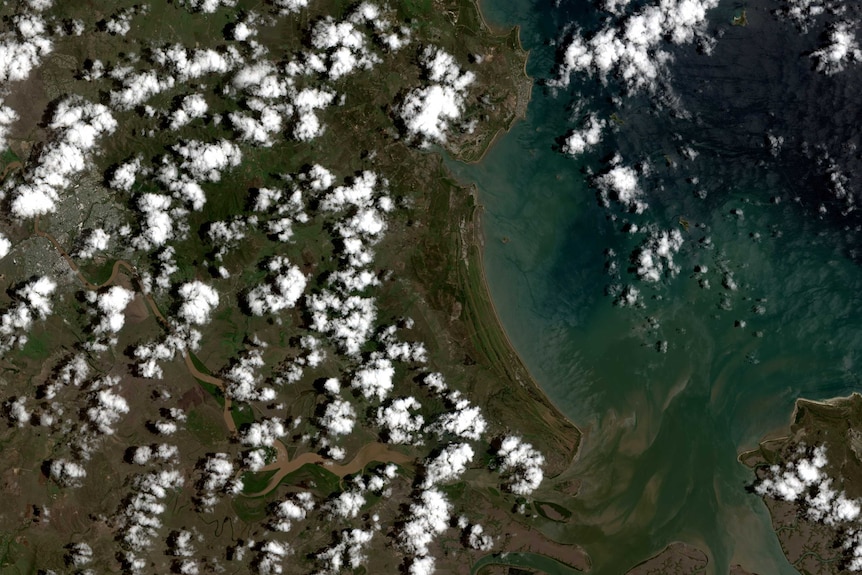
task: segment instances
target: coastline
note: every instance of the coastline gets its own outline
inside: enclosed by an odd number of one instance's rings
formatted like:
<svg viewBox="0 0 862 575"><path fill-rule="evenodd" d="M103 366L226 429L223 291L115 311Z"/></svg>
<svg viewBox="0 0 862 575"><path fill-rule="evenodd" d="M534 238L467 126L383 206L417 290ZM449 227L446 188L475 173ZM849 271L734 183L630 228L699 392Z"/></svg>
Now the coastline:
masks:
<svg viewBox="0 0 862 575"><path fill-rule="evenodd" d="M542 418L550 426L564 422L570 428L565 435L575 435L565 438L571 442L571 457L549 477L553 477L565 471L579 456L583 430L565 415L546 393L532 374L515 348L504 326L488 285L484 259L485 241L482 219L483 206L480 200L478 187L472 183L468 189L473 202L468 231L462 223L458 235L458 246L454 247L456 257L466 269L460 285L466 300L471 306L487 308L464 319L476 331L489 335L486 350L479 342L474 342L479 351L485 355L490 366L501 369L513 384L520 384L530 398L550 412ZM530 54L521 43L519 25L509 29L503 29L489 25L481 6L481 0L471 0L482 24L490 34L503 37L514 36L517 50L524 56L519 78L515 78L515 92L518 102L514 116L506 126L499 128L488 142L477 158L468 160L460 158L458 152L446 150L453 160L471 165L480 163L501 137L509 133L518 122L524 120L531 100L534 81L527 72L527 65ZM475 281L471 281L471 267L476 269ZM545 454L550 462L552 454ZM459 223L449 222L453 227Z"/></svg>
<svg viewBox="0 0 862 575"><path fill-rule="evenodd" d="M581 440L583 436L583 431L575 422L568 418L550 398L532 374L515 348L503 324L490 290L485 269L484 256L485 241L482 224L482 212L484 208L478 201L478 189L475 185L470 188L476 205L473 214L473 235L470 247L476 247L477 256L474 263L478 266L481 283L481 288L488 303L495 324L494 328L499 332L515 363L514 369L523 373L523 377L527 380L527 385L537 394L540 401L550 407L558 416L566 421L576 430L578 437L569 464L575 461L580 453ZM523 384L516 374L516 380Z"/></svg>
<svg viewBox="0 0 862 575"><path fill-rule="evenodd" d="M755 468L758 462L750 463L744 460L763 458L763 449L769 450L771 444L783 445L794 438L793 427L797 420L800 407L805 405L823 408L843 408L850 402L862 398L862 394L855 391L846 396L839 396L821 400L815 400L799 397L794 402L794 406L787 424L763 436L756 448L751 449L740 452L737 457L738 462L750 468Z"/></svg>

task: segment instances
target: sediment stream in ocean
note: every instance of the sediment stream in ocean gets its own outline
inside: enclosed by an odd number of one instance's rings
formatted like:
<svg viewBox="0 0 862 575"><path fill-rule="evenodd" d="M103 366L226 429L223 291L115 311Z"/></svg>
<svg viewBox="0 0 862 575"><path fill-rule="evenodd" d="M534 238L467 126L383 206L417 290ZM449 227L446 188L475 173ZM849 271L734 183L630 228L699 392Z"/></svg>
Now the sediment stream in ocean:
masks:
<svg viewBox="0 0 862 575"><path fill-rule="evenodd" d="M550 399L586 433L573 474L584 482L571 506L575 517L551 536L578 542L592 557L595 575L619 574L678 539L699 546L710 556L710 572L726 574L733 563L757 573L796 573L783 555L764 504L746 489L754 475L737 461L737 454L788 424L796 398L824 399L859 390L861 269L858 261L859 227L853 215L841 216L816 185L818 168L800 152L811 138L827 141L859 115L835 111L852 99L846 88L824 79L809 80L811 64L801 57L804 40L794 28L773 18L765 1L748 7L748 27L731 27L732 8L721 5L710 14L711 25L723 31L711 56L698 55L693 47L678 49L669 71L686 116L656 108L646 97L632 98L622 108L609 103L598 80L577 77L569 88L554 91L540 82L554 76L557 43L572 25L593 26L597 21L590 3L555 4L528 0L485 0L481 6L490 23L502 26L520 25L523 46L531 52L527 73L538 80L526 118L501 138L479 165L448 164L460 179L478 185L483 214L486 276L502 322L518 353ZM586 172L601 170L615 151L631 162L649 161L655 168L640 182L650 209L636 223L681 231L685 243L674 259L681 272L650 285L628 269L642 235L621 232L623 224L598 202ZM573 159L559 152L559 141L585 112L618 116L618 125L594 151ZM614 283L635 285L644 307L617 307L605 292ZM785 138L782 152L770 151L768 133ZM614 260L621 270L617 278L607 274L606 263ZM831 129L817 127L829 121L848 123ZM831 102L833 112L821 111L817 102ZM680 152L685 146L697 151L693 159Z"/></svg>

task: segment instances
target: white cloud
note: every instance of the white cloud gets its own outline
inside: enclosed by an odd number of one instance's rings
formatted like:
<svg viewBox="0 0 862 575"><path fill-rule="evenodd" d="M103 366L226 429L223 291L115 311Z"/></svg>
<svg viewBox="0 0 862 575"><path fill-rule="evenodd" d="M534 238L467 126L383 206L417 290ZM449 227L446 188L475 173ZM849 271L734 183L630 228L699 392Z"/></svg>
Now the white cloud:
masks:
<svg viewBox="0 0 862 575"><path fill-rule="evenodd" d="M118 124L105 106L88 102L77 96L71 96L58 104L49 127L55 136L45 147L34 168L25 172L24 181L12 187L12 214L19 218L28 218L53 212L63 190L72 185L72 178L87 169L88 154L96 147L97 138L112 133Z"/></svg>
<svg viewBox="0 0 862 575"><path fill-rule="evenodd" d="M171 76L160 77L156 71L151 69L140 73L127 75L122 78L122 88L118 91L111 91L110 96L110 103L112 107L124 110L129 110L144 103L152 97L162 92L173 88L176 80Z"/></svg>
<svg viewBox="0 0 862 575"><path fill-rule="evenodd" d="M223 6L229 8L236 6L236 0L183 0L179 3L186 6L190 11L208 14L214 13L218 8Z"/></svg>
<svg viewBox="0 0 862 575"><path fill-rule="evenodd" d="M668 230L652 231L634 255L634 260L638 277L645 281L652 282L659 282L665 272L675 276L679 271L679 267L674 262L674 256L680 249L683 243L682 234L676 229Z"/></svg>
<svg viewBox="0 0 862 575"><path fill-rule="evenodd" d="M93 429L100 434L113 435L115 431L114 425L118 422L123 415L129 412L129 406L125 399L111 390L110 386L115 384L117 380L105 381L111 378L106 378L100 381L108 386L107 387L95 390L88 395L91 406L86 411L86 416Z"/></svg>
<svg viewBox="0 0 862 575"><path fill-rule="evenodd" d="M631 167L622 165L622 159L617 153L610 163L611 167L605 172L594 178L593 183L599 191L602 204L607 207L611 201L615 201L623 205L627 210L639 214L644 212L648 207L647 203L642 200L643 192L639 186L637 172Z"/></svg>
<svg viewBox="0 0 862 575"><path fill-rule="evenodd" d="M295 13L308 6L308 0L273 0L274 5L281 9L282 13Z"/></svg>
<svg viewBox="0 0 862 575"><path fill-rule="evenodd" d="M292 103L296 111L293 132L293 137L300 141L309 141L322 135L324 129L314 111L328 107L335 97L335 92L317 88L306 88L292 95Z"/></svg>
<svg viewBox="0 0 862 575"><path fill-rule="evenodd" d="M196 180L201 180L213 182L219 182L222 172L237 166L241 163L242 155L240 148L235 144L223 139L215 143L202 142L195 140L190 140L173 147L174 152L183 159L179 167L187 172Z"/></svg>
<svg viewBox="0 0 862 575"><path fill-rule="evenodd" d="M10 252L12 244L10 240L4 235L0 231L0 259L4 258Z"/></svg>
<svg viewBox="0 0 862 575"><path fill-rule="evenodd" d="M18 35L11 31L0 36L0 84L7 86L9 82L25 80L32 70L38 66L43 58L53 51L53 43L45 34L45 22L39 14L27 14L18 16L15 22Z"/></svg>
<svg viewBox="0 0 862 575"><path fill-rule="evenodd" d="M219 300L218 292L212 287L196 279L181 286L178 291L179 296L182 302L177 313L180 318L192 324L200 325L208 323L212 310L218 306Z"/></svg>
<svg viewBox="0 0 862 575"><path fill-rule="evenodd" d="M470 404L469 400L462 398L456 391L448 395L447 401L452 410L443 414L429 426L429 431L433 431L442 437L447 434L470 440L479 440L487 427L487 423L478 407Z"/></svg>
<svg viewBox="0 0 862 575"><path fill-rule="evenodd" d="M76 252L76 257L83 259L92 259L96 252L104 251L108 246L110 236L103 228L96 228L89 231L84 237L81 243L81 247Z"/></svg>
<svg viewBox="0 0 862 575"><path fill-rule="evenodd" d="M819 17L827 13L837 14L843 12L845 8L843 0L784 0L777 11L779 15L790 19L803 31L807 31L808 27Z"/></svg>
<svg viewBox="0 0 862 575"><path fill-rule="evenodd" d="M265 418L262 420L253 422L243 429L239 437L240 443L245 446L258 447L271 447L278 438L283 437L286 433L283 420L279 418Z"/></svg>
<svg viewBox="0 0 862 575"><path fill-rule="evenodd" d="M78 543L70 544L66 547L67 551L65 558L66 562L70 565L77 568L84 567L92 561L93 557L93 550L87 543L79 542Z"/></svg>
<svg viewBox="0 0 862 575"><path fill-rule="evenodd" d="M666 41L679 45L690 43L704 34L706 12L718 5L718 0L660 0L655 3L645 5L635 13L613 17L605 26L587 39L578 30L565 48L557 79L550 85L559 86L568 86L571 74L578 72L598 76L604 83L613 75L631 92L646 90L654 92L658 89L668 61L673 57L660 47Z"/></svg>
<svg viewBox="0 0 862 575"><path fill-rule="evenodd" d="M372 332L374 322L377 316L376 306L373 298L357 296L349 296L343 299L328 290L324 290L320 293L312 294L306 298L306 305L312 317L312 328L316 331L328 334L336 345L347 354L353 356L358 355L362 347L368 340Z"/></svg>
<svg viewBox="0 0 862 575"><path fill-rule="evenodd" d="M394 368L391 361L375 352L369 358L360 368L355 371L350 383L351 387L357 390L367 399L376 398L380 401L385 400L393 386Z"/></svg>
<svg viewBox="0 0 862 575"><path fill-rule="evenodd" d="M434 372L426 375L423 379L423 383L433 392L437 394L441 394L446 391L448 387L442 374L438 372Z"/></svg>
<svg viewBox="0 0 862 575"><path fill-rule="evenodd" d="M134 14L133 10L124 10L113 16L105 22L105 29L109 34L121 36L125 36L131 29L131 19Z"/></svg>
<svg viewBox="0 0 862 575"><path fill-rule="evenodd" d="M466 538L467 545L472 549L488 552L493 548L494 541L490 535L484 533L484 529L481 525L473 524L467 529Z"/></svg>
<svg viewBox="0 0 862 575"><path fill-rule="evenodd" d="M136 157L121 164L114 169L108 184L110 188L120 191L129 192L134 184L138 173L141 168L141 161L140 157Z"/></svg>
<svg viewBox="0 0 862 575"><path fill-rule="evenodd" d="M356 422L356 412L352 405L344 399L337 397L328 403L325 408L323 414L318 421L320 425L331 435L350 435Z"/></svg>
<svg viewBox="0 0 862 575"><path fill-rule="evenodd" d="M591 149L601 141L602 131L606 126L606 122L591 113L586 119L582 128L578 130L573 130L566 138L562 148L563 152L571 156L575 157Z"/></svg>
<svg viewBox="0 0 862 575"><path fill-rule="evenodd" d="M57 286L55 281L45 276L31 280L15 291L14 296L17 301L3 312L0 316L0 353L7 351L15 346L23 346L28 340L27 334L36 318L45 319L51 314L52 308L51 299Z"/></svg>
<svg viewBox="0 0 862 575"><path fill-rule="evenodd" d="M61 486L70 487L76 487L80 486L87 475L86 469L81 465L75 462L64 459L57 459L50 462L49 470L50 477Z"/></svg>
<svg viewBox="0 0 862 575"><path fill-rule="evenodd" d="M446 483L458 478L466 471L467 467L474 457L474 450L466 443L453 444L448 445L432 458L425 460L422 488L427 489L441 483Z"/></svg>
<svg viewBox="0 0 862 575"><path fill-rule="evenodd" d="M404 124L409 135L418 139L424 146L431 141L444 141L451 122L459 118L463 111L466 88L474 81L475 77L471 71L463 73L453 57L442 49L428 46L421 55L420 62L431 84L414 90L409 93L398 110L399 115Z"/></svg>
<svg viewBox="0 0 862 575"><path fill-rule="evenodd" d="M172 208L172 199L168 196L148 192L137 197L137 206L143 217L138 221L141 228L141 233L131 241L134 248L148 250L163 245L174 236L176 229L174 218L184 215L185 211Z"/></svg>
<svg viewBox="0 0 862 575"><path fill-rule="evenodd" d="M97 293L92 292L98 314L98 320L91 328L97 339L93 342L88 342L87 348L96 351L101 351L112 345L116 344L117 340L115 336L123 327L125 320L125 309L134 296L133 292L121 286L117 285Z"/></svg>
<svg viewBox="0 0 862 575"><path fill-rule="evenodd" d="M243 60L239 53L234 46L226 46L219 50L208 48L189 50L178 44L153 50L153 62L171 71L175 74L177 82L183 83L210 74L218 74L223 75L242 65Z"/></svg>
<svg viewBox="0 0 862 575"><path fill-rule="evenodd" d="M527 496L539 487L543 479L544 456L528 443L523 442L521 438L516 436L507 436L502 439L496 454L497 460L497 467L500 473L505 478L504 486L515 494Z"/></svg>
<svg viewBox="0 0 862 575"><path fill-rule="evenodd" d="M264 362L261 349L255 348L244 352L235 360L231 362L230 366L223 372L222 376L225 381L225 395L233 400L246 402L255 401L270 401L276 398L276 393L271 387L259 386L260 378L255 370L264 366Z"/></svg>
<svg viewBox="0 0 862 575"><path fill-rule="evenodd" d="M307 279L298 267L291 264L287 258L282 256L277 256L268 261L267 268L270 274L265 284L254 287L247 293L246 302L251 312L255 315L263 315L267 313L277 313L285 309L294 307L307 286Z"/></svg>
<svg viewBox="0 0 862 575"><path fill-rule="evenodd" d="M287 532L291 529L293 522L304 520L314 507L314 502L312 494L307 492L301 492L288 495L286 500L274 506L274 512L275 516L269 524L270 528L276 531L283 532Z"/></svg>
<svg viewBox="0 0 862 575"><path fill-rule="evenodd" d="M862 59L862 52L855 37L855 25L848 22L838 22L832 26L827 36L828 44L812 53L811 58L815 60L817 71L830 75L840 72L845 68L848 63L856 62Z"/></svg>
<svg viewBox="0 0 862 575"><path fill-rule="evenodd" d="M347 519L348 518L355 518L365 504L366 500L364 496L360 493L355 491L344 491L330 500L325 504L324 508L335 517Z"/></svg>
<svg viewBox="0 0 862 575"><path fill-rule="evenodd" d="M411 555L418 556L426 556L429 552L428 547L435 537L441 534L448 528L451 511L451 505L441 491L434 489L425 489L419 495L418 500L410 505L408 518L396 537L402 550Z"/></svg>
<svg viewBox="0 0 862 575"><path fill-rule="evenodd" d="M400 444L409 444L414 442L418 433L424 424L424 417L418 412L421 408L421 404L413 397L392 399L387 405L378 408L376 416L376 424L382 428L383 434L389 443Z"/></svg>
<svg viewBox="0 0 862 575"><path fill-rule="evenodd" d="M208 109L208 105L205 98L202 94L191 94L183 98L178 108L172 112L169 127L172 130L176 130L188 124L195 119L201 118L205 116Z"/></svg>
<svg viewBox="0 0 862 575"><path fill-rule="evenodd" d="M318 573L322 575L336 575L342 573L346 570L355 570L365 563L367 558L364 551L369 545L374 534L373 530L351 529L341 531L338 536L338 542L329 548L315 556L316 560L324 564L324 569Z"/></svg>
<svg viewBox="0 0 862 575"><path fill-rule="evenodd" d="M242 491L243 485L241 478L234 479L235 473L235 467L227 453L215 453L207 456L199 466L201 474L198 484L199 495L197 500L199 507L206 511L212 511L213 506L218 502L217 496L225 494L237 494Z"/></svg>

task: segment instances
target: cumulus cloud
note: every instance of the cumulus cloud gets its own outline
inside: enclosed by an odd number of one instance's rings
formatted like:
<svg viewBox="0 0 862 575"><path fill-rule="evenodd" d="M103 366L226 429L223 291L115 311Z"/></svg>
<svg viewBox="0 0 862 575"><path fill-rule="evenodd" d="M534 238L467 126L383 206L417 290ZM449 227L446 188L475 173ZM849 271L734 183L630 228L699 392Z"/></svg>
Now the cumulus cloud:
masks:
<svg viewBox="0 0 862 575"><path fill-rule="evenodd" d="M90 563L93 558L93 550L87 543L81 542L66 545L65 561L71 566L78 568L83 567Z"/></svg>
<svg viewBox="0 0 862 575"><path fill-rule="evenodd" d="M812 448L800 444L786 459L783 465L776 464L759 470L754 492L762 496L796 503L803 514L813 521L820 522L838 529L841 538L839 544L847 553L845 568L851 571L862 571L862 532L858 527L858 521L862 512L862 500L848 498L844 491L833 487L834 479L827 474L828 459L826 455L826 447L822 445Z"/></svg>
<svg viewBox="0 0 862 575"><path fill-rule="evenodd" d="M200 477L197 484L198 490L198 496L196 500L199 508L205 511L212 511L213 506L218 502L218 497L222 495L235 495L242 491L244 485L240 477L234 479L235 473L235 467L228 453L214 453L209 455L199 463Z"/></svg>
<svg viewBox="0 0 862 575"><path fill-rule="evenodd" d="M137 197L137 203L138 209L142 217L138 219L142 232L132 240L132 246L138 249L147 250L164 245L168 240L174 237L177 227L176 220L184 216L188 212L172 207L172 197L149 192Z"/></svg>
<svg viewBox="0 0 862 575"><path fill-rule="evenodd" d="M323 415L318 420L320 425L331 435L350 435L356 422L356 415L355 410L349 402L341 398L337 397L328 403L324 409Z"/></svg>
<svg viewBox="0 0 862 575"><path fill-rule="evenodd" d="M121 164L114 169L109 180L108 184L110 188L118 191L129 192L134 184L136 180L137 175L141 168L141 157L135 157Z"/></svg>
<svg viewBox="0 0 862 575"><path fill-rule="evenodd" d="M181 302L177 315L182 319L191 324L200 325L208 323L212 310L218 306L219 300L218 292L212 287L197 280L183 284L178 291Z"/></svg>
<svg viewBox="0 0 862 575"><path fill-rule="evenodd" d="M152 61L172 73L175 77L177 82L186 83L190 80L210 74L224 75L241 65L244 61L234 46L226 46L221 49L203 48L190 50L178 44L161 48L153 49Z"/></svg>
<svg viewBox="0 0 862 575"><path fill-rule="evenodd" d="M88 292L88 299L95 304L97 312L97 320L91 327L93 333L96 337L94 341L88 342L87 348L93 351L103 351L117 342L116 334L122 329L125 321L125 309L134 297L134 292L116 284L98 293L94 292Z"/></svg>
<svg viewBox="0 0 862 575"><path fill-rule="evenodd" d="M397 112L404 124L408 135L417 139L424 145L433 141L444 142L451 122L461 117L463 111L467 88L475 79L473 72L462 72L454 57L440 48L429 46L421 53L420 63L430 82L427 86L415 89L408 94Z"/></svg>
<svg viewBox="0 0 862 575"><path fill-rule="evenodd" d="M327 289L317 294L311 294L306 300L307 308L312 317L312 328L318 332L327 334L338 347L347 354L353 356L358 355L363 345L369 340L377 314L377 309L373 298L354 295L342 298Z"/></svg>
<svg viewBox="0 0 862 575"><path fill-rule="evenodd" d="M683 242L683 237L678 229L660 230L651 232L633 256L637 274L642 280L650 282L658 282L665 273L675 275L679 272L679 268L674 261L674 255L681 249Z"/></svg>
<svg viewBox="0 0 862 575"><path fill-rule="evenodd" d="M0 353L7 351L16 346L20 347L26 344L28 337L27 333L36 319L45 319L52 311L51 299L57 286L56 282L50 278L43 276L29 281L14 292L15 302L0 315Z"/></svg>
<svg viewBox="0 0 862 575"><path fill-rule="evenodd" d="M418 412L421 408L421 404L413 397L392 399L387 405L378 408L376 416L376 424L381 427L385 441L396 444L410 444L416 440L416 435L422 428L424 424L424 417Z"/></svg>
<svg viewBox="0 0 862 575"><path fill-rule="evenodd" d="M131 565L142 565L136 554L149 548L162 526L160 516L167 510L163 500L168 496L168 492L181 488L184 482L182 474L176 469L164 469L164 470L152 472L135 476L132 482L133 493L127 498L124 506L121 510L118 519L121 524L120 535L128 550L124 552L124 560Z"/></svg>
<svg viewBox="0 0 862 575"><path fill-rule="evenodd" d="M172 112L170 118L169 129L176 130L188 124L195 119L204 117L209 108L205 98L202 94L191 94L183 98L178 108Z"/></svg>
<svg viewBox="0 0 862 575"><path fill-rule="evenodd" d="M577 30L564 49L557 79L550 84L563 87L569 84L571 75L575 72L598 76L605 84L613 75L631 92L647 91L655 92L659 87L668 62L673 56L661 47L666 41L679 45L691 43L704 32L707 11L717 6L719 0L660 0L642 7L635 13L613 17L598 31L587 37Z"/></svg>
<svg viewBox="0 0 862 575"><path fill-rule="evenodd" d="M465 537L466 543L469 548L486 552L492 550L494 542L492 537L484 532L484 528L478 524L473 524L466 528L465 529Z"/></svg>
<svg viewBox="0 0 862 575"><path fill-rule="evenodd" d="M182 160L179 167L187 172L196 180L215 182L220 180L222 172L239 165L243 157L240 148L235 144L223 139L213 143L190 140L172 147L174 151Z"/></svg>
<svg viewBox="0 0 862 575"><path fill-rule="evenodd" d="M367 500L360 492L351 490L342 492L328 501L324 507L332 516L347 519L356 517Z"/></svg>
<svg viewBox="0 0 862 575"><path fill-rule="evenodd" d="M380 401L385 400L393 386L394 368L391 361L375 352L369 358L360 368L356 370L350 383L351 387L357 390L367 399L375 398Z"/></svg>
<svg viewBox="0 0 862 575"><path fill-rule="evenodd" d="M318 573L322 575L337 575L346 569L355 570L365 563L367 558L365 552L374 534L374 530L350 529L341 531L338 535L338 542L315 556L316 560L324 565L324 569Z"/></svg>
<svg viewBox="0 0 862 575"><path fill-rule="evenodd" d="M290 531L293 523L299 521L304 520L313 509L315 505L312 494L307 492L302 492L288 495L286 500L276 504L272 507L274 516L269 523L269 527L275 531L284 532Z"/></svg>
<svg viewBox="0 0 862 575"><path fill-rule="evenodd" d="M806 31L813 22L819 17L828 13L836 14L841 13L845 8L843 0L784 0L777 11L778 14L793 21L801 31Z"/></svg>
<svg viewBox="0 0 862 575"><path fill-rule="evenodd" d="M447 398L447 404L451 410L439 416L429 427L429 431L435 432L442 437L448 434L461 438L471 440L479 440L487 427L487 423L478 407L471 404L466 398L462 398L458 392L451 392Z"/></svg>
<svg viewBox="0 0 862 575"><path fill-rule="evenodd" d="M308 0L273 0L274 5L276 6L285 14L298 12L308 6Z"/></svg>
<svg viewBox="0 0 862 575"><path fill-rule="evenodd" d="M236 6L236 0L182 0L180 3L188 8L190 11L208 14L214 13L218 8L223 6L229 8Z"/></svg>
<svg viewBox="0 0 862 575"><path fill-rule="evenodd" d="M115 431L114 425L120 420L123 415L129 412L128 402L121 396L114 392L112 388L119 382L119 378L109 376L97 380L92 384L88 399L89 406L85 411L85 415L89 424L95 432L106 435L113 435Z"/></svg>
<svg viewBox="0 0 862 575"><path fill-rule="evenodd" d="M245 446L258 447L271 447L278 438L283 437L286 433L283 420L279 418L266 418L260 421L256 421L250 424L241 431L239 438L241 444Z"/></svg>
<svg viewBox="0 0 862 575"><path fill-rule="evenodd" d="M562 147L563 152L573 157L578 156L597 145L601 140L603 130L606 126L606 122L591 113L586 119L582 128L571 132L566 137Z"/></svg>
<svg viewBox="0 0 862 575"><path fill-rule="evenodd" d="M408 520L404 523L397 535L397 541L401 549L408 554L416 556L427 556L429 552L428 547L435 537L443 533L448 527L452 507L443 493L436 489L426 489L419 494L418 500L411 504L409 508Z"/></svg>
<svg viewBox="0 0 862 575"><path fill-rule="evenodd" d="M318 137L323 134L324 128L314 111L328 107L334 99L335 93L326 89L316 88L306 88L293 95L292 102L295 112L292 135L296 140L306 142Z"/></svg>
<svg viewBox="0 0 862 575"><path fill-rule="evenodd" d="M52 461L49 466L49 474L51 478L60 485L66 487L79 487L87 475L86 469L78 463L64 459L57 459Z"/></svg>
<svg viewBox="0 0 862 575"><path fill-rule="evenodd" d="M501 440L496 455L496 465L499 472L504 478L504 487L518 495L528 496L539 487L543 479L544 456L535 449L531 444L523 442L521 438L516 436L506 436Z"/></svg>
<svg viewBox="0 0 862 575"><path fill-rule="evenodd" d="M0 259L4 258L8 254L11 249L12 244L10 240L1 233L0 234Z"/></svg>
<svg viewBox="0 0 862 575"><path fill-rule="evenodd" d="M183 353L187 350L196 350L199 346L201 335L197 330L192 329L187 325L176 325L173 332L164 336L161 340L140 345L134 349L133 354L138 361L137 368L139 377L159 379L163 376L163 371L158 362L172 360L177 352Z"/></svg>
<svg viewBox="0 0 862 575"><path fill-rule="evenodd" d="M6 184L7 189L11 188L11 207L13 215L19 218L29 218L53 212L63 190L71 186L73 177L87 169L87 157L95 149L98 137L113 133L118 124L105 106L91 103L78 96L73 96L59 102L49 127L54 136L45 147L34 168L25 172L23 182Z"/></svg>
<svg viewBox="0 0 862 575"><path fill-rule="evenodd" d="M848 22L838 22L832 26L827 36L827 44L811 54L811 58L815 61L817 71L830 75L840 72L845 69L848 63L856 62L862 59L862 52L855 37L855 25Z"/></svg>
<svg viewBox="0 0 862 575"><path fill-rule="evenodd" d="M266 265L269 275L265 284L254 287L247 293L246 302L250 311L255 315L263 315L267 313L277 313L285 309L294 307L306 288L307 279L298 267L291 264L287 258L282 256L274 256Z"/></svg>
<svg viewBox="0 0 862 575"><path fill-rule="evenodd" d="M426 489L441 483L446 483L458 478L466 471L467 467L474 457L474 450L466 442L456 444L450 444L444 448L435 456L425 460L422 487Z"/></svg>
<svg viewBox="0 0 862 575"><path fill-rule="evenodd" d="M269 387L260 385L261 379L257 372L258 369L264 366L264 362L261 349L253 348L242 353L221 373L225 383L225 396L241 402L260 401L270 401L276 398L275 391Z"/></svg>
<svg viewBox="0 0 862 575"><path fill-rule="evenodd" d="M594 178L593 183L599 191L601 203L607 208L612 200L623 205L628 211L639 214L644 212L648 207L647 203L643 200L643 192L639 185L637 172L632 167L623 165L621 156L617 154L612 158L609 169Z"/></svg>
<svg viewBox="0 0 862 575"><path fill-rule="evenodd" d="M111 236L103 228L96 228L88 231L81 241L81 245L75 254L77 258L86 259L92 259L95 253L106 250Z"/></svg>
<svg viewBox="0 0 862 575"><path fill-rule="evenodd" d="M0 36L0 84L6 85L10 82L25 80L34 68L39 66L43 58L53 51L53 43L47 36L45 22L41 15L34 13L19 16L15 22L15 29Z"/></svg>

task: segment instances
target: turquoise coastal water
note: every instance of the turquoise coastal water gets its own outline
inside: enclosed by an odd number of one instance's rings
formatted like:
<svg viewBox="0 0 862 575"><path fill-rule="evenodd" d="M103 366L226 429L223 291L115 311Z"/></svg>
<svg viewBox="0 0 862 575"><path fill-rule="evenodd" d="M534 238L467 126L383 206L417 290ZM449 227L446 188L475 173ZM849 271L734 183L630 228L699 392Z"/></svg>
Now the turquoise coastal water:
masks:
<svg viewBox="0 0 862 575"><path fill-rule="evenodd" d="M774 160L763 146L764 129L749 113L768 118L787 88L764 88L757 103L698 98L698 90L734 91L716 78L733 78L738 52L750 48L744 42L762 42L762 31L731 30L718 44L709 69L696 79L705 57L680 53L674 66L693 84L679 83L681 97L698 121L674 119L636 100L621 112L626 124L605 138L599 150L576 160L557 152L557 139L575 125L572 109L582 99L606 114L594 80L583 79L559 94L537 85L527 116L477 166L450 165L460 178L478 184L486 234L485 266L490 289L507 332L528 367L555 404L586 432L575 474L585 483L572 503L575 520L559 528L590 552L596 574L620 574L676 539L698 545L709 554L712 573L727 573L733 563L762 574L796 573L782 553L763 503L745 489L754 476L736 460L738 453L788 423L795 398L823 399L858 391L862 271L854 258L859 228L817 212L819 198L803 187L796 159ZM600 170L603 158L619 149L632 161L648 159L658 168L643 183L650 206L648 221L665 229L680 228L686 241L675 259L682 272L651 286L623 271L622 280L641 289L644 309L618 308L604 292L611 280L605 270L606 250L613 249L624 271L639 238L621 232L621 222L608 220L582 170ZM528 72L539 79L553 76L555 46L567 24L589 22L591 7L566 8L524 0L486 0L482 5L489 22L522 26L521 41L531 52ZM760 50L773 65L782 46L796 37L789 32ZM679 142L691 142L700 154L692 161L679 157ZM795 70L796 53L776 72L785 78ZM723 288L724 271L732 272L737 290ZM707 265L710 272L695 275L694 265ZM757 61L744 73L757 75ZM715 17L730 19L719 7Z"/></svg>

